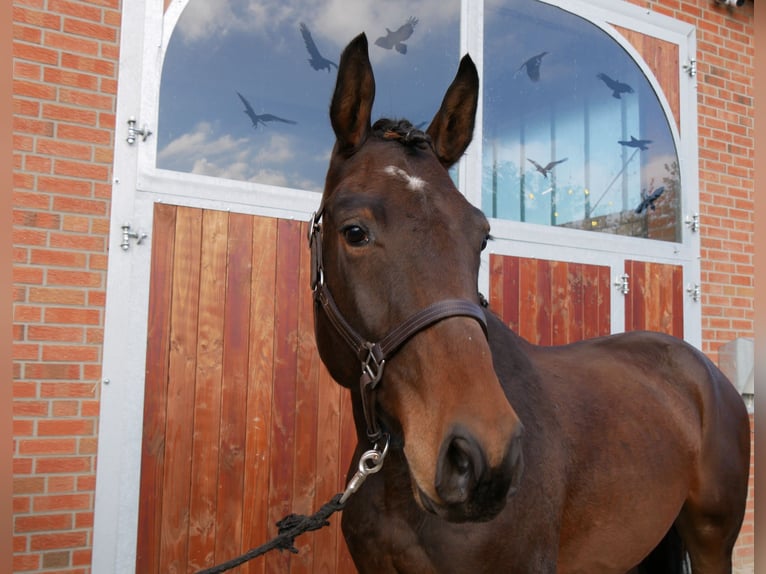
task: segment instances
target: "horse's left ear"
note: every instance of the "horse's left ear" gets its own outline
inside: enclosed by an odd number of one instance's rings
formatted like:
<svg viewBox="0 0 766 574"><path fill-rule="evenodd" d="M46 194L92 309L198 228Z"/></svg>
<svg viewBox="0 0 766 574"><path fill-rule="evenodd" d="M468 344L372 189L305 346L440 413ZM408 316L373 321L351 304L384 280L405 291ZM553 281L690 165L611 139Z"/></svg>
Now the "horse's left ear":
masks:
<svg viewBox="0 0 766 574"><path fill-rule="evenodd" d="M478 101L479 79L476 67L469 55L465 55L462 59L456 75L445 95L440 108L427 129L427 133L431 136L432 144L437 156L444 167L448 168L458 161L472 140L476 113Z"/></svg>
<svg viewBox="0 0 766 574"><path fill-rule="evenodd" d="M339 64L336 84L330 108L330 117L340 151L346 154L351 154L363 144L370 130L370 121L375 92L375 83L368 53L368 44L366 36L362 33L352 40L342 53Z"/></svg>

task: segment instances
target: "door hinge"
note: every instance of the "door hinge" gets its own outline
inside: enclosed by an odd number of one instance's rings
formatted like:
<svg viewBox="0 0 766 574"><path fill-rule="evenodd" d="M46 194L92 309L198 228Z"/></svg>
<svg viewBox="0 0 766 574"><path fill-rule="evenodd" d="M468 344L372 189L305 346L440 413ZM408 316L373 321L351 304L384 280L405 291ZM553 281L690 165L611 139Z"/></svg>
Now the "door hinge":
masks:
<svg viewBox="0 0 766 574"><path fill-rule="evenodd" d="M699 301L701 296L701 292L700 285L695 283L696 284L689 284L686 290L692 300L695 302Z"/></svg>
<svg viewBox="0 0 766 574"><path fill-rule="evenodd" d="M627 295L629 292L629 276L626 272L622 274L617 276L614 284L617 288L623 295Z"/></svg>
<svg viewBox="0 0 766 574"><path fill-rule="evenodd" d="M152 133L152 132L145 123L143 127L137 129L136 126L137 121L135 117L131 116L127 121L128 125L128 134L126 139L127 143L131 145L134 144L138 135L142 136L142 141L145 141Z"/></svg>
<svg viewBox="0 0 766 574"><path fill-rule="evenodd" d="M692 232L697 232L700 227L700 221L698 212L687 216L685 220L685 224L689 227Z"/></svg>
<svg viewBox="0 0 766 574"><path fill-rule="evenodd" d="M120 244L120 246L123 251L127 251L130 247L130 239L135 239L136 245L140 245L148 236L146 233L133 231L131 229L131 223L125 223L121 225L122 233L122 241Z"/></svg>
<svg viewBox="0 0 766 574"><path fill-rule="evenodd" d="M688 62L688 63L683 65L682 67L690 77L695 77L697 72L697 63L696 59L692 58Z"/></svg>

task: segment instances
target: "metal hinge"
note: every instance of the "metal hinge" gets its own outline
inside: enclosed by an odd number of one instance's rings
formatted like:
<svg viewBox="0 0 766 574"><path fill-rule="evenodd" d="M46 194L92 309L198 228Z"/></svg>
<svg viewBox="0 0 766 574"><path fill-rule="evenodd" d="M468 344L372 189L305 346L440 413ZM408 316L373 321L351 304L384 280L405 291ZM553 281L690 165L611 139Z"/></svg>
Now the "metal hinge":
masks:
<svg viewBox="0 0 766 574"><path fill-rule="evenodd" d="M687 216L685 220L685 224L689 227L692 232L697 232L700 227L700 219L698 213L694 213L694 214Z"/></svg>
<svg viewBox="0 0 766 574"><path fill-rule="evenodd" d="M622 274L617 276L614 284L617 288L623 295L627 295L629 292L629 276L626 272Z"/></svg>
<svg viewBox="0 0 766 574"><path fill-rule="evenodd" d="M131 116L127 121L128 125L128 135L126 139L127 143L131 145L134 144L138 135L142 136L142 141L144 141L153 133L146 124L138 130L136 127L136 123L137 121L135 117Z"/></svg>
<svg viewBox="0 0 766 574"><path fill-rule="evenodd" d="M701 292L700 285L695 283L696 284L689 284L686 290L692 300L695 302L699 301L701 296Z"/></svg>
<svg viewBox="0 0 766 574"><path fill-rule="evenodd" d="M688 63L683 65L682 67L687 73L690 77L695 77L697 72L697 63L696 59L692 58L688 62Z"/></svg>
<svg viewBox="0 0 766 574"><path fill-rule="evenodd" d="M125 223L121 225L122 233L122 241L120 244L120 246L123 251L127 251L130 247L130 239L136 239L136 245L140 245L148 236L146 233L133 231L131 229L131 223Z"/></svg>

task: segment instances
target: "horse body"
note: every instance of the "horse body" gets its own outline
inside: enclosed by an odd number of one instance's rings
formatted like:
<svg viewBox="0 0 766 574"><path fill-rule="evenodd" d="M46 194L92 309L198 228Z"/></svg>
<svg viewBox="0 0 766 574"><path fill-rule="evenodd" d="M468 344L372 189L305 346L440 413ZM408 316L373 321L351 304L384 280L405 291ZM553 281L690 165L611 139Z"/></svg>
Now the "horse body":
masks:
<svg viewBox="0 0 766 574"><path fill-rule="evenodd" d="M472 311L480 300L476 287L481 250L490 230L485 217L456 190L444 168L458 160L470 141L478 95L478 75L467 56L425 135L404 122L369 123L375 88L363 34L343 51L330 115L337 139L315 228L321 228L321 272L316 291L315 326L320 355L336 381L350 389L359 439L355 461L368 449L371 418L392 437L385 462L348 501L341 521L349 550L360 572L442 573L481 572L622 574L652 564L653 572L676 572L657 565L662 550L683 543L695 574L731 572L731 551L743 517L747 491L750 440L748 415L735 389L702 353L680 340L662 334L641 332L610 336L557 347L537 347L512 332L490 311ZM371 385L364 367L359 378L360 353L374 344L349 345L349 339L383 341L441 300L466 300L458 312L418 325L385 361L385 374Z"/></svg>

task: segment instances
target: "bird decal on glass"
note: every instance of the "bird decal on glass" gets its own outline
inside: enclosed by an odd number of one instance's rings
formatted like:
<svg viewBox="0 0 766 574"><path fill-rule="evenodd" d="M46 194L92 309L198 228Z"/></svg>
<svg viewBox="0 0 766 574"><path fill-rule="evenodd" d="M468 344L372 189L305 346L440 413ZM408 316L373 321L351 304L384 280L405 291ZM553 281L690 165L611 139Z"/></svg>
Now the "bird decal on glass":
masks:
<svg viewBox="0 0 766 574"><path fill-rule="evenodd" d="M656 209L655 202L658 200L665 190L664 186L661 186L648 193L646 190L641 190L641 195L642 201L635 210L635 213L640 214L644 212L647 208L653 211Z"/></svg>
<svg viewBox="0 0 766 574"><path fill-rule="evenodd" d="M518 69L514 75L515 78L524 68L526 71L527 75L531 81L536 82L540 80L540 67L543 57L549 53L544 51L526 60Z"/></svg>
<svg viewBox="0 0 766 574"><path fill-rule="evenodd" d="M619 144L627 147L636 148L644 151L648 149L648 144L652 143L652 140L644 139L637 139L633 136L631 136L629 141L622 140L618 140Z"/></svg>
<svg viewBox="0 0 766 574"><path fill-rule="evenodd" d="M252 126L257 129L258 125L266 126L268 122L275 121L290 124L297 124L297 122L270 114L256 114L253 108L246 98L242 94L237 91L237 94L241 100L245 107L244 113L249 117L252 122Z"/></svg>
<svg viewBox="0 0 766 574"><path fill-rule="evenodd" d="M308 60L309 63L314 70L318 70L327 69L328 73L331 71L331 67L335 67L337 70L337 64L322 56L317 47L307 26L301 22L299 28L307 50L310 56Z"/></svg>
<svg viewBox="0 0 766 574"><path fill-rule="evenodd" d="M613 79L604 73L599 73L596 77L603 81L610 90L612 90L612 98L621 99L621 95L627 93L633 93L634 89L630 85Z"/></svg>
<svg viewBox="0 0 766 574"><path fill-rule="evenodd" d="M547 179L550 172L556 165L565 162L569 158L565 158L558 160L554 160L543 166L531 158L527 158L528 161L533 164L537 171L543 175Z"/></svg>
<svg viewBox="0 0 766 574"><path fill-rule="evenodd" d="M414 27L418 23L418 19L414 17L410 17L405 24L401 26L394 32L386 27L387 35L379 37L375 41L376 45L385 49L394 49L401 54L407 54L407 45L403 42L411 37L414 31Z"/></svg>

